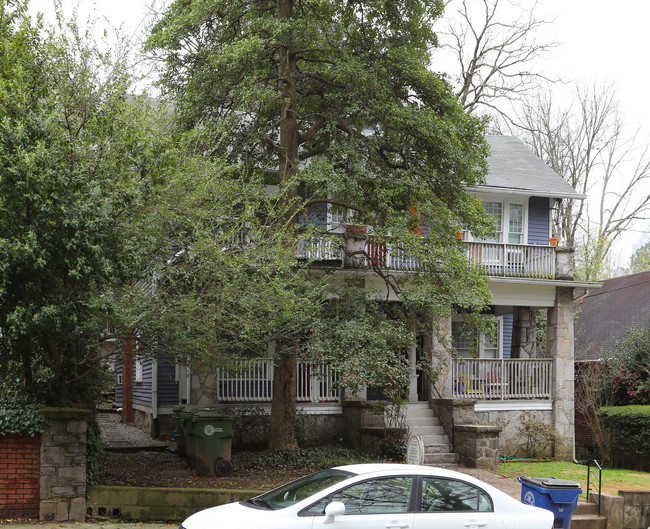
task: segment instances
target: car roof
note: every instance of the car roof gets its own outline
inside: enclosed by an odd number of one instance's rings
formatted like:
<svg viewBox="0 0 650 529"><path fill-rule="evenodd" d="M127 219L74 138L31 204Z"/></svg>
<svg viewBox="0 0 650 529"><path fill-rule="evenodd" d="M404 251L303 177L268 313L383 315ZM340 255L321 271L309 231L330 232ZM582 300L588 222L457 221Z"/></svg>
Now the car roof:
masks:
<svg viewBox="0 0 650 529"><path fill-rule="evenodd" d="M336 469L353 473L357 475L362 475L389 472L394 472L414 474L422 473L427 474L435 474L440 476L455 477L467 477L458 472L442 468L429 466L389 463L370 463L368 464L355 464L336 467Z"/></svg>

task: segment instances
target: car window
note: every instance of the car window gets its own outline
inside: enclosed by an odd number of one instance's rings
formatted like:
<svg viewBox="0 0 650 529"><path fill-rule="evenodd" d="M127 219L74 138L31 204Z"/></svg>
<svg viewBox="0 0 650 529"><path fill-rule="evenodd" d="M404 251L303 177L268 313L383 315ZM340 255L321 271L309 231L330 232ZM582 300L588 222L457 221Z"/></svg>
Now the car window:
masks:
<svg viewBox="0 0 650 529"><path fill-rule="evenodd" d="M300 515L323 515L325 507L329 502L338 501L344 503L346 515L408 512L413 481L413 477L391 477L365 481L340 490L309 507Z"/></svg>
<svg viewBox="0 0 650 529"><path fill-rule="evenodd" d="M493 511L491 498L482 490L470 484L460 481L449 479L424 477L422 481L422 494L420 510L426 512L474 511Z"/></svg>
<svg viewBox="0 0 650 529"><path fill-rule="evenodd" d="M339 470L330 469L315 473L304 477L261 495L246 501L246 503L253 505L260 508L275 509L285 508L305 499L321 491L330 486L345 480L355 475L352 473Z"/></svg>

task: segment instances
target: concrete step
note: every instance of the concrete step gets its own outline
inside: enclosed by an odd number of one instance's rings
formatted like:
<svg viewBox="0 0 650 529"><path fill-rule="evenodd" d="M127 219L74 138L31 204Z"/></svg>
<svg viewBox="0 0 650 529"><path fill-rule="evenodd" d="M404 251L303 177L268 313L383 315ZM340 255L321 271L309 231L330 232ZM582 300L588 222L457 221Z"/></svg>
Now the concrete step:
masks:
<svg viewBox="0 0 650 529"><path fill-rule="evenodd" d="M438 445L445 444L445 445L449 444L449 440L445 434L435 435L430 434L425 436L422 436L422 440L425 447L431 445Z"/></svg>
<svg viewBox="0 0 650 529"><path fill-rule="evenodd" d="M449 466L458 464L458 454L454 453L448 453L430 454L426 453L424 457L424 464L432 466Z"/></svg>
<svg viewBox="0 0 650 529"><path fill-rule="evenodd" d="M431 416L429 417L423 417L407 418L407 422L411 427L418 426L440 426L440 422L435 416Z"/></svg>
<svg viewBox="0 0 650 529"><path fill-rule="evenodd" d="M406 419L411 420L421 418L434 418L435 416L433 410L427 408L427 409L422 408L422 409L419 408L414 410L408 410L406 414Z"/></svg>
<svg viewBox="0 0 650 529"><path fill-rule="evenodd" d="M576 508L573 512L574 515L597 515L598 511L598 505L595 503L590 503L579 501Z"/></svg>
<svg viewBox="0 0 650 529"><path fill-rule="evenodd" d="M573 514L571 521L571 529L607 529L607 518L603 516L598 516L594 514Z"/></svg>
<svg viewBox="0 0 650 529"><path fill-rule="evenodd" d="M430 425L432 426L410 426L410 433L413 435L417 435L423 437L432 436L430 435L438 436L445 435L444 428L441 426L436 426Z"/></svg>
<svg viewBox="0 0 650 529"><path fill-rule="evenodd" d="M450 443L433 443L429 444L424 444L424 450L425 454L446 453L451 453L452 447Z"/></svg>

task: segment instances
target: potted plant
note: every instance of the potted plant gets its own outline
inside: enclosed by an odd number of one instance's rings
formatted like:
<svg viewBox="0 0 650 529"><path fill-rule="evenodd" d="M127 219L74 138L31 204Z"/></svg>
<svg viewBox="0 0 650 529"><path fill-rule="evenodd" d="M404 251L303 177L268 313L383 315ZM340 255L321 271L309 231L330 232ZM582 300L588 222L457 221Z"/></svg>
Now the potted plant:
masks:
<svg viewBox="0 0 650 529"><path fill-rule="evenodd" d="M348 233L366 233L367 229L367 226L365 225L349 224L345 224L345 231Z"/></svg>

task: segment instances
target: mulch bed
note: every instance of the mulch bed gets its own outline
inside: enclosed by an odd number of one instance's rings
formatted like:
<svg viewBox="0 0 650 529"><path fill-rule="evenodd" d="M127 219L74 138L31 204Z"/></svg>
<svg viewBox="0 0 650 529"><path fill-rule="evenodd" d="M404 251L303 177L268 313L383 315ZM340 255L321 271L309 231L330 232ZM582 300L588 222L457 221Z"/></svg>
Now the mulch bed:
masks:
<svg viewBox="0 0 650 529"><path fill-rule="evenodd" d="M276 468L238 469L236 465L232 475L225 477L207 477L195 475L195 471L188 467L186 460L169 451L149 451L144 450L129 452L105 452L100 461L100 469L94 485L117 486L196 488L214 488L268 490L308 473L300 470Z"/></svg>

